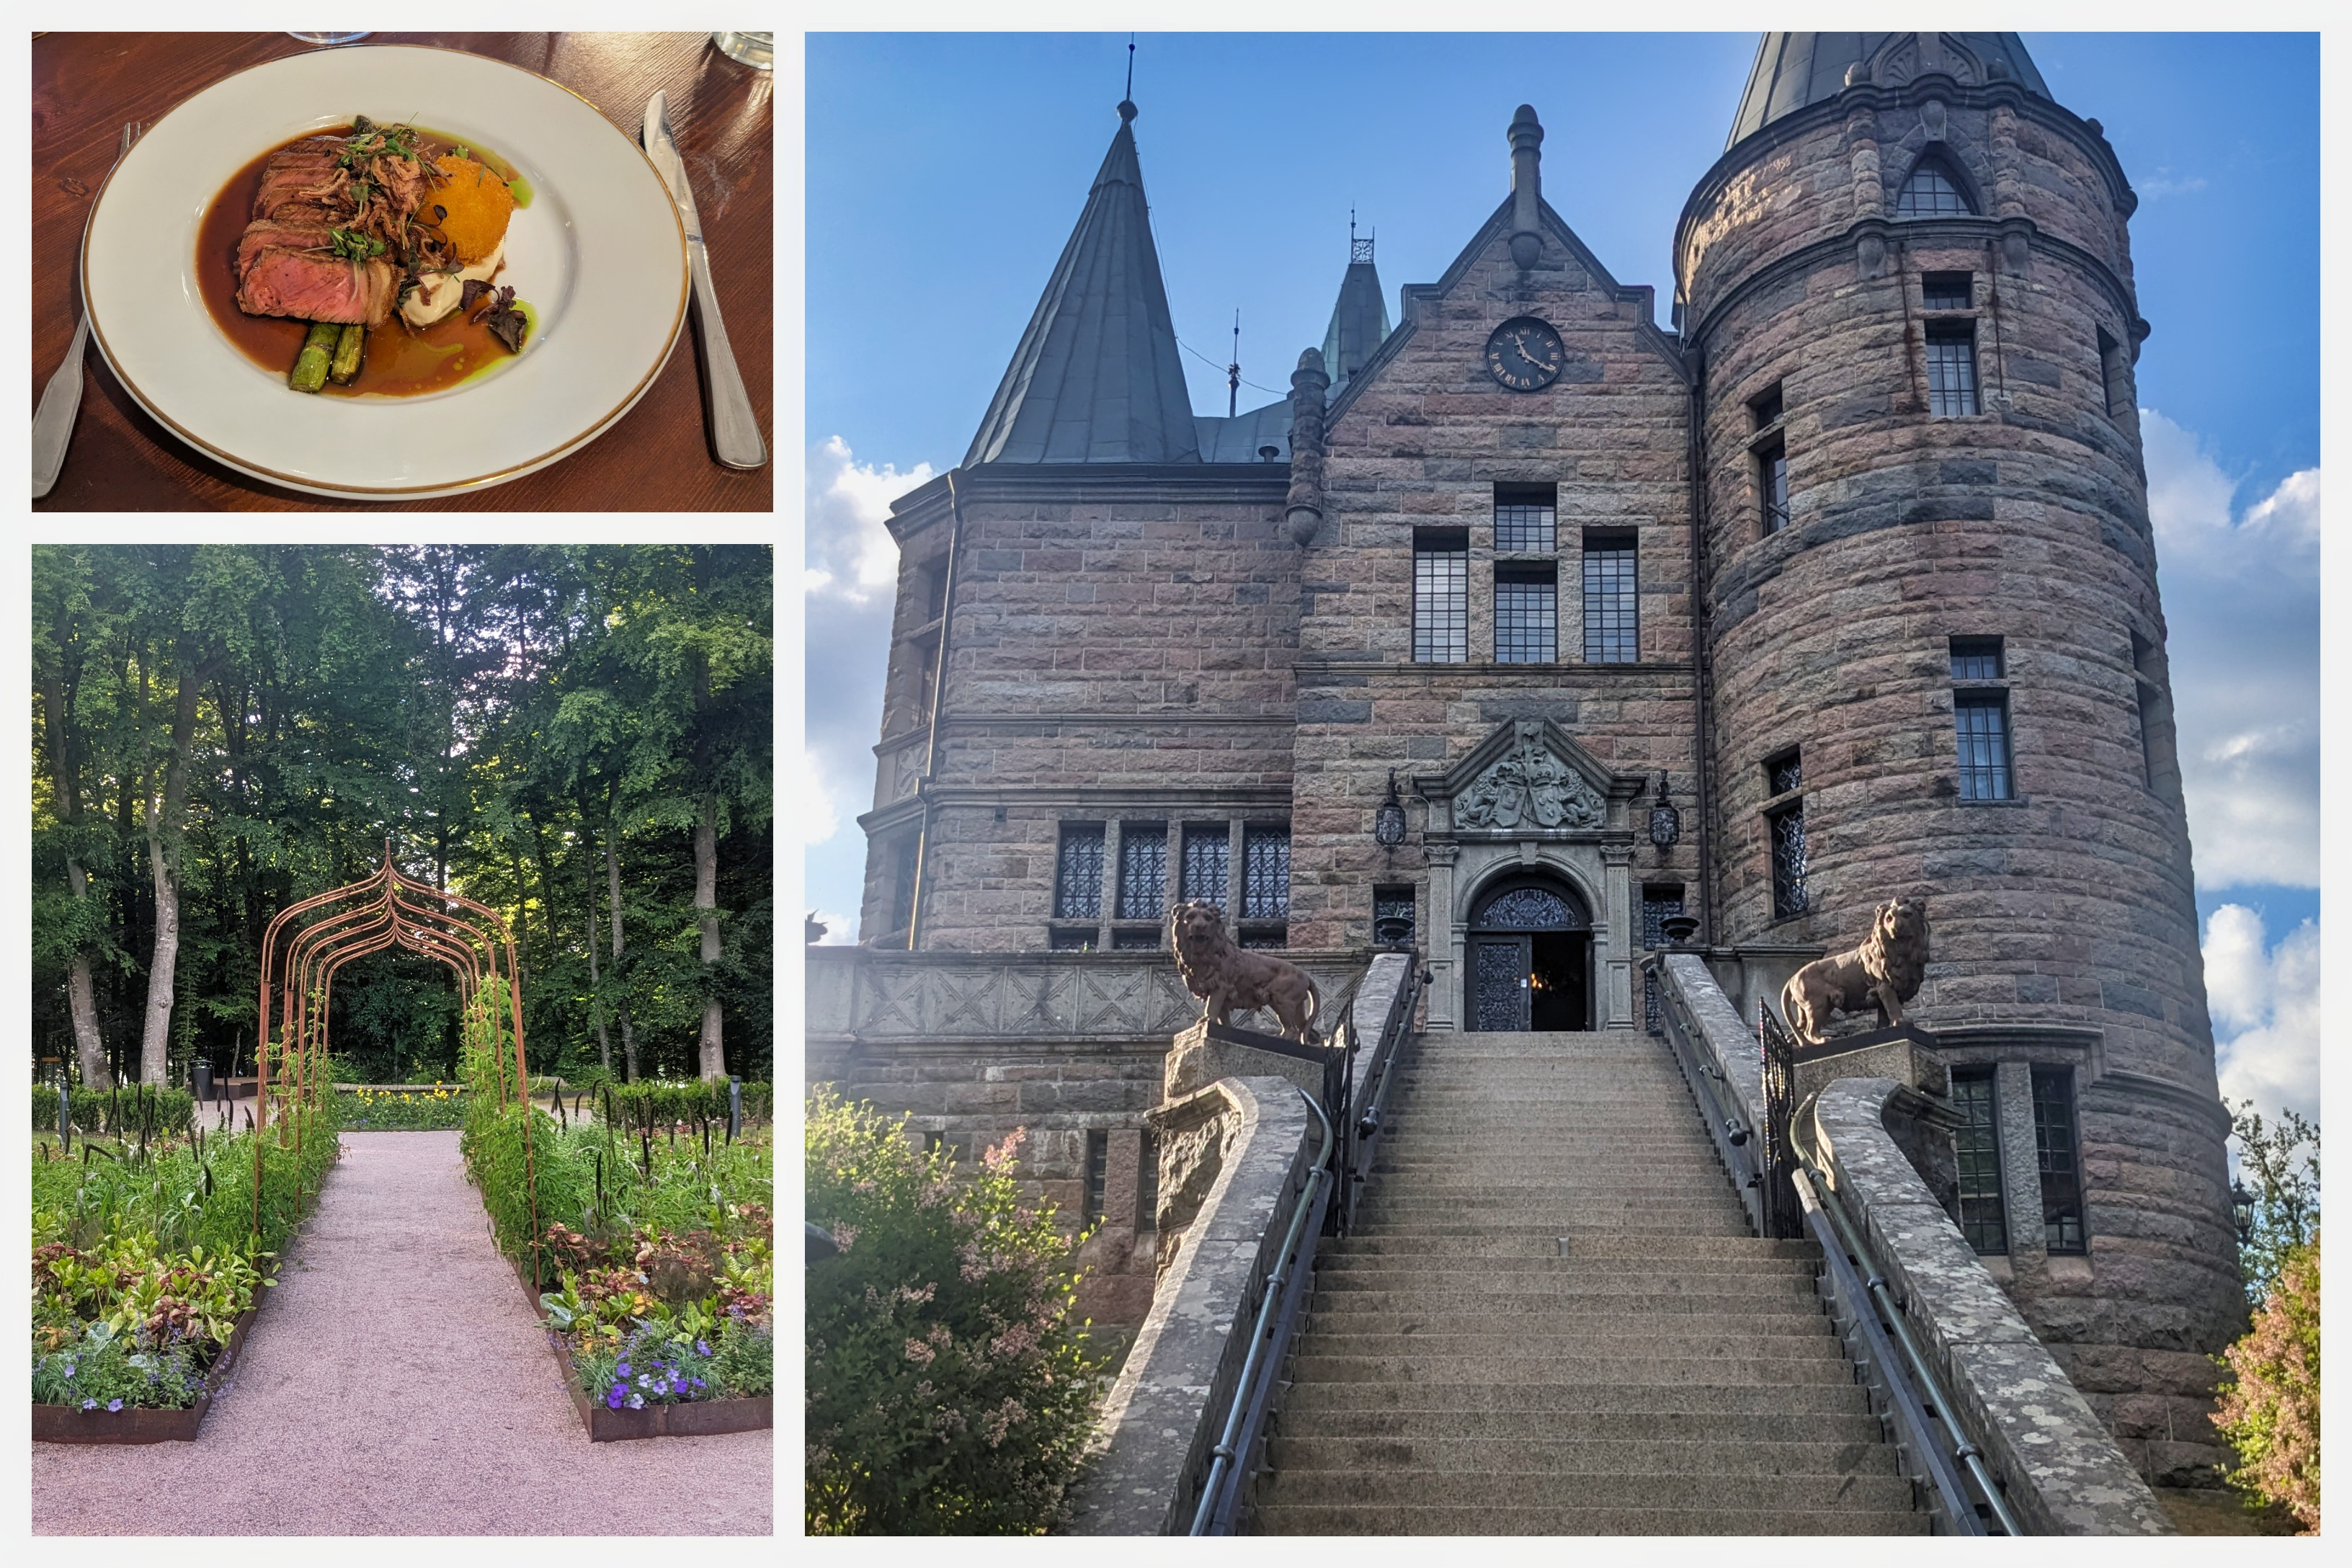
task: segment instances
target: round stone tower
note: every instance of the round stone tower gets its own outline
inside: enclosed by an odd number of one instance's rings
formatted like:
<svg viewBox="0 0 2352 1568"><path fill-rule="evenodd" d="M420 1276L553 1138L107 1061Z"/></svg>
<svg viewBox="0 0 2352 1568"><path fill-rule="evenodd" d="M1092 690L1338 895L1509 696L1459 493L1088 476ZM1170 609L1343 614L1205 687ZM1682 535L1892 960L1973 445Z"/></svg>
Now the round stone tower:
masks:
<svg viewBox="0 0 2352 1568"><path fill-rule="evenodd" d="M1956 1070L1963 1230L2150 1479L2184 1480L2219 1454L2205 1419L2216 1352L2242 1320L2217 1092L2131 367L2141 341L2126 227L2137 200L2099 125L2055 103L2014 34L1767 34L1727 151L1694 190L1676 229L1677 319L1699 371L1695 439L1712 785L1710 937L1719 944L1854 946L1885 898L1927 897L1934 958L1913 1011Z"/></svg>

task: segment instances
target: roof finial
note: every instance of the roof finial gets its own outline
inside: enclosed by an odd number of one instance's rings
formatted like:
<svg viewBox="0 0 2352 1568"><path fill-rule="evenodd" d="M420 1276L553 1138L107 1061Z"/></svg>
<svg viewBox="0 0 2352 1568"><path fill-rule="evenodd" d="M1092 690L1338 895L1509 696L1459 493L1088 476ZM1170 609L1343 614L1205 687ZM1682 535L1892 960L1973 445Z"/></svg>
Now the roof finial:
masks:
<svg viewBox="0 0 2352 1568"><path fill-rule="evenodd" d="M1131 122L1138 111L1132 100L1132 81L1134 58L1136 47L1135 35L1131 34L1128 47L1129 58L1127 68L1126 88L1122 101L1118 107L1123 122Z"/></svg>
<svg viewBox="0 0 2352 1568"><path fill-rule="evenodd" d="M1238 358L1238 344L1240 311L1237 307L1235 313L1233 332L1234 343L1232 363L1227 366L1229 384L1229 419L1237 416L1237 397L1240 382L1240 365Z"/></svg>

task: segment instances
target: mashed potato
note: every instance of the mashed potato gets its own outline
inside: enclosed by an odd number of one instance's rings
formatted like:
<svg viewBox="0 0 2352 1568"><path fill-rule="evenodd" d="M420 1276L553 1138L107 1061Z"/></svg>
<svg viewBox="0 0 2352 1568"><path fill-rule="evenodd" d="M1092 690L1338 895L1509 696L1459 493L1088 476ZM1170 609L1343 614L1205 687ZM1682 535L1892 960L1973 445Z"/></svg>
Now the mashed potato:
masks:
<svg viewBox="0 0 2352 1568"><path fill-rule="evenodd" d="M461 302L464 282L470 279L488 280L503 264L503 242L502 238L493 252L482 261L466 267L457 273L425 277L402 304L402 314L411 326L421 328L431 325L456 310Z"/></svg>

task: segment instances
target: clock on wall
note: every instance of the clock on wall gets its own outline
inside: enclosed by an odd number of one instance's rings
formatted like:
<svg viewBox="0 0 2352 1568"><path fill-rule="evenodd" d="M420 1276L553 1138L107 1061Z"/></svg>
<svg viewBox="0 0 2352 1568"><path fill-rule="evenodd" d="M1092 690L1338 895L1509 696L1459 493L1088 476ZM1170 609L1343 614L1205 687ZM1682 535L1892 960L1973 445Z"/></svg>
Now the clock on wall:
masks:
<svg viewBox="0 0 2352 1568"><path fill-rule="evenodd" d="M1484 353L1486 365L1495 381L1509 390L1523 392L1539 390L1556 380L1564 367L1565 351L1559 334L1548 322L1534 317L1518 317L1501 323L1489 337Z"/></svg>

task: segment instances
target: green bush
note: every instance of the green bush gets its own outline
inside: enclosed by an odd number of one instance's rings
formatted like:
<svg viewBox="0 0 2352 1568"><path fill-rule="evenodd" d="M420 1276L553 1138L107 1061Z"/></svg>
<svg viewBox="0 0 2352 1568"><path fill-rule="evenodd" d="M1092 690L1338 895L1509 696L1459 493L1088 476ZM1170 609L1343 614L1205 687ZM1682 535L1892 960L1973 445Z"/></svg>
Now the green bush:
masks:
<svg viewBox="0 0 2352 1568"><path fill-rule="evenodd" d="M2320 1247L2315 1236L2307 1245L2293 1248L2284 1258L2277 1280L2248 1332L2221 1357L2236 1379L2221 1385L2220 1408L2212 1419L2240 1457L2240 1467L2229 1476L2232 1485L2266 1503L2285 1505L2311 1534L2320 1531Z"/></svg>
<svg viewBox="0 0 2352 1568"><path fill-rule="evenodd" d="M723 1081L646 1079L632 1084L614 1081L589 1089L585 1109L601 1118L608 1102L618 1123L625 1128L636 1127L648 1119L659 1129L677 1124L695 1126L707 1120L724 1123L728 1108L727 1086ZM772 1086L767 1082L747 1080L740 1085L741 1111L746 1125L772 1121Z"/></svg>
<svg viewBox="0 0 2352 1568"><path fill-rule="evenodd" d="M194 1112L194 1096L186 1089L153 1085L128 1085L108 1089L77 1086L70 1090L71 1125L79 1132L115 1135L126 1131L135 1142L143 1125L151 1137L183 1134L190 1129ZM58 1098L55 1085L36 1085L32 1099L32 1129L55 1133L58 1123Z"/></svg>
<svg viewBox="0 0 2352 1568"><path fill-rule="evenodd" d="M429 1089L378 1089L367 1088L340 1091L335 1096L343 1128L352 1131L426 1130L456 1130L465 1124L466 1091L460 1085Z"/></svg>
<svg viewBox="0 0 2352 1568"><path fill-rule="evenodd" d="M1075 1242L1057 1228L1050 1211L1024 1207L1013 1175L1020 1132L988 1152L973 1179L959 1184L947 1151L917 1152L892 1121L821 1089L807 1101L805 1194L808 1217L830 1228L839 1254L808 1268L806 1281L805 1528L812 1534L1040 1534L1059 1520L1091 1426L1100 1372L1083 1351L1083 1323L1073 1321Z"/></svg>

